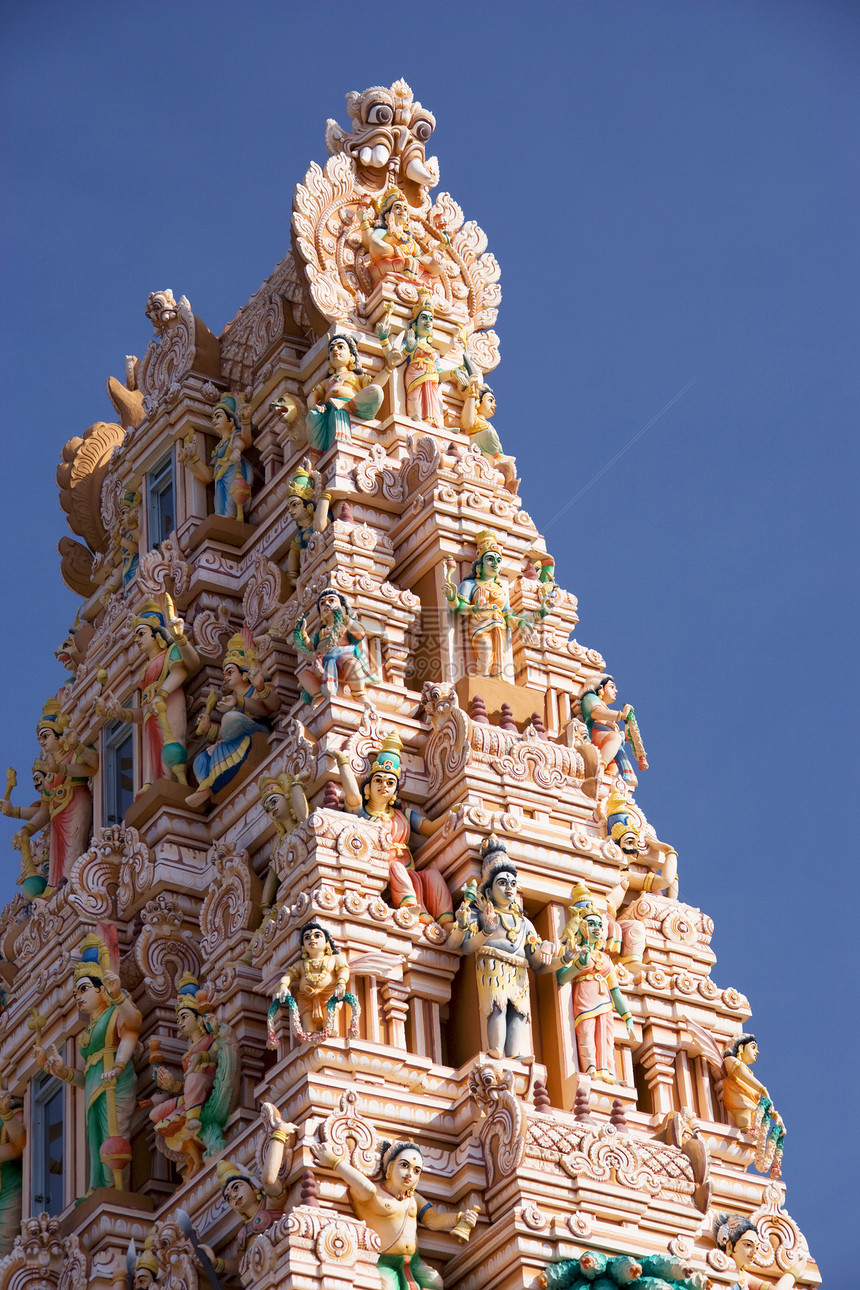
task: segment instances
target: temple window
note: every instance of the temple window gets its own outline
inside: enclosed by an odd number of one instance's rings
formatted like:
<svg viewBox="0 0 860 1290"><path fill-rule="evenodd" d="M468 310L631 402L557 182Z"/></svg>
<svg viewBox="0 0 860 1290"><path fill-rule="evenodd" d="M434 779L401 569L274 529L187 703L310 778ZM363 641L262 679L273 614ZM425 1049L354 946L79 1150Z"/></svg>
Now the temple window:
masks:
<svg viewBox="0 0 860 1290"><path fill-rule="evenodd" d="M176 527L173 455L171 454L158 463L147 475L147 498L149 549L160 545Z"/></svg>
<svg viewBox="0 0 860 1290"><path fill-rule="evenodd" d="M60 1214L64 1207L65 1180L64 1165L64 1085L56 1078L43 1072L33 1081L32 1106L32 1207L34 1212L44 1211L53 1216Z"/></svg>
<svg viewBox="0 0 860 1290"><path fill-rule="evenodd" d="M103 762L103 807L105 824L120 824L133 800L134 794L133 761L133 728L123 723L114 723L105 728Z"/></svg>

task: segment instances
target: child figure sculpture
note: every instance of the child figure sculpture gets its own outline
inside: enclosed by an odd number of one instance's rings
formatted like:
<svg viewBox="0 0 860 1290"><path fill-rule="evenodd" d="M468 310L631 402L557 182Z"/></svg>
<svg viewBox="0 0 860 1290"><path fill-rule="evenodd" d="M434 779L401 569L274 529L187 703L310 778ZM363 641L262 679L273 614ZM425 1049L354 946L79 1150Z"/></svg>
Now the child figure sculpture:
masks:
<svg viewBox="0 0 860 1290"><path fill-rule="evenodd" d="M397 799L401 771L402 743L397 733L393 732L385 738L371 767L371 775L360 787L344 752L337 752L336 757L344 790L346 810L362 818L379 822L385 830L389 855L389 872L392 902L395 908L410 906L419 910L419 917L423 923L436 922L445 927L453 925L453 902L441 872L431 865L418 871L408 845L412 834L428 837L436 833L446 822L447 814L431 821L415 808L403 808Z"/></svg>
<svg viewBox="0 0 860 1290"><path fill-rule="evenodd" d="M482 846L482 882L477 891L474 883L466 887L448 943L466 954L477 953L479 1003L485 1022L488 1055L497 1059L504 1057L533 1060L529 1053L529 1033L530 1011L528 969L539 975L562 966L553 943L542 940L531 922L523 914L518 895L518 872L502 841L492 834Z"/></svg>
<svg viewBox="0 0 860 1290"><path fill-rule="evenodd" d="M202 483L214 483L214 513L219 516L234 518L243 523L251 494L251 466L241 453L252 443L252 431L250 419L243 419L239 410L239 401L235 395L224 394L212 411L212 430L218 435L218 441L210 456L210 465L205 465L191 444L187 443L178 449L178 457Z"/></svg>
<svg viewBox="0 0 860 1290"><path fill-rule="evenodd" d="M381 406L384 396L383 389L362 369L355 342L349 336L334 334L328 342L328 368L325 379L314 387L308 399L316 405L309 408L306 419L308 446L318 454L323 454L333 446L339 430L344 438L351 439L350 412L364 420L374 419Z"/></svg>
<svg viewBox="0 0 860 1290"><path fill-rule="evenodd" d="M236 1040L228 1026L206 1018L213 1006L193 975L185 972L177 983L178 993L174 1004L178 1031L189 1042L182 1060L183 1079L176 1079L160 1062L160 1045L153 1040L151 1053L157 1087L171 1096L157 1098L149 1114L157 1133L156 1143L162 1152L177 1163L185 1181L200 1170L205 1156L217 1155L225 1146L223 1131L236 1089L238 1058Z"/></svg>
<svg viewBox="0 0 860 1290"><path fill-rule="evenodd" d="M279 1004L289 1007L293 1032L300 1043L318 1043L334 1035L337 1015L344 1000L349 1002L352 1013L350 1036L355 1037L358 1033L359 1006L355 996L348 994L349 968L345 955L339 952L328 930L318 920L311 920L300 928L301 956L282 977L269 1010L268 1047L277 1049L277 1039L273 1027L274 1015Z"/></svg>
<svg viewBox="0 0 860 1290"><path fill-rule="evenodd" d="M408 1290L412 1287L426 1287L432 1290L443 1290L443 1282L438 1273L423 1261L417 1247L417 1225L421 1223L432 1230L455 1232L461 1240L467 1241L477 1222L478 1212L474 1209L457 1212L440 1212L416 1190L423 1170L423 1157L420 1148L413 1142L381 1140L379 1165L371 1178L342 1160L325 1144L313 1143L312 1149L318 1164L331 1169L346 1182L355 1214L379 1235L382 1251L376 1264L383 1290Z"/></svg>

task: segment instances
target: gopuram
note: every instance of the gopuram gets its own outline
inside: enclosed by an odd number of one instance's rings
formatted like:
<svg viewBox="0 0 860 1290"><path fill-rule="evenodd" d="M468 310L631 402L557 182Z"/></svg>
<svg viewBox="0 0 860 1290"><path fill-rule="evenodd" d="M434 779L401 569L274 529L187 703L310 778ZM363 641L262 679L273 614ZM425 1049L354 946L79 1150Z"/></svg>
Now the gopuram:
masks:
<svg viewBox="0 0 860 1290"><path fill-rule="evenodd" d="M106 387L115 413L64 444L56 478L72 535L61 538L62 575L81 603L58 656L70 675L57 694L33 697L34 765L9 769L1 812L14 820L20 891L0 915L0 1290L239 1290L442 1287L463 1290L815 1287L821 1278L785 1205L778 1075L758 1053L745 996L713 977L712 921L695 906L695 880L644 813L647 733L601 652L576 641L577 599L561 587L495 416L499 267L480 228L439 185L439 163L426 152L436 122L403 81L347 95L348 128L327 122L325 167L313 163L294 193L291 248L219 337L169 288L148 297L149 347Z"/></svg>

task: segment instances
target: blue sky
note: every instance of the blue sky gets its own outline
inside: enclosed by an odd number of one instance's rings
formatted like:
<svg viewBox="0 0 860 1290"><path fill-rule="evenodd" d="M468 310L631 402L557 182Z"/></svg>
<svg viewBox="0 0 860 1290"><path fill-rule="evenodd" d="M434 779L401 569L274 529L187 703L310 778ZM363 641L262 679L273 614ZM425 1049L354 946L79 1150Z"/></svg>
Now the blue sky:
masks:
<svg viewBox="0 0 860 1290"><path fill-rule="evenodd" d="M52 479L62 444L97 419L112 419L103 385L152 335L143 308L149 291L170 285L218 333L287 250L292 189L312 159L324 161L324 119L346 120L344 93L403 76L436 118L441 184L486 231L502 269L501 364L494 376L501 442L518 457L525 506L543 528L680 389L685 394L545 532L561 582L580 598L579 642L600 649L637 712L651 763L637 796L659 833L680 851L681 896L715 918L716 981L748 995L762 1052L757 1069L787 1122L788 1209L807 1235L829 1285L846 1284L850 1232L835 1221L856 1181L856 1116L846 1083L856 1077L853 930L856 791L856 688L848 641L856 636L857 296L858 8L838 3L509 2L391 6L202 3L41 3L6 6L0 87L4 110L2 380L5 458L3 586L9 666L0 697L1 754L23 782L35 752L34 721L64 675L53 657L76 606L59 577L56 541L66 530ZM3 875L11 893L17 856L9 852Z"/></svg>

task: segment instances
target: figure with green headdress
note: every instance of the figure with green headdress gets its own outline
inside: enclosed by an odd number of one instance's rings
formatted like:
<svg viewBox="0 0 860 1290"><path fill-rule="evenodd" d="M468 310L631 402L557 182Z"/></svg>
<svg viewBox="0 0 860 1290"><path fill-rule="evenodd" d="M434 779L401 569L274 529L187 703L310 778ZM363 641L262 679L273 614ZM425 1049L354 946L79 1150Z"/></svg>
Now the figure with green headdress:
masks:
<svg viewBox="0 0 860 1290"><path fill-rule="evenodd" d="M112 969L109 948L95 933L89 933L81 943L81 957L74 969L74 992L77 1005L90 1021L78 1037L78 1050L83 1062L82 1069L67 1066L54 1044L47 1051L37 1046L35 1052L38 1065L59 1079L85 1091L86 1129L89 1160L89 1193L99 1187L124 1188L123 1173L131 1159L130 1130L135 1106L136 1077L132 1058L142 1027L141 1014L122 989L118 975Z"/></svg>
<svg viewBox="0 0 860 1290"><path fill-rule="evenodd" d="M390 308L377 327L377 332L388 366L393 368L405 363L404 380L407 415L414 421L426 423L440 429L444 428L444 412L441 391L441 382L455 375L461 387L465 387L470 376L462 363L444 368L433 342L434 312L427 293L422 293L414 310L413 317L402 336L398 347L392 346L390 339Z"/></svg>
<svg viewBox="0 0 860 1290"><path fill-rule="evenodd" d="M238 1050L235 1037L230 1027L211 1016L214 1005L208 992L191 973L184 973L177 983L178 993L174 1003L178 1031L189 1042L182 1060L182 1078L178 1079L158 1061L161 1045L151 1045L151 1059L155 1067L155 1082L160 1092L150 1111L150 1118L156 1129L158 1149L178 1164L184 1181L196 1174L202 1166L204 1158L218 1154L225 1146L223 1130L237 1093Z"/></svg>
<svg viewBox="0 0 860 1290"><path fill-rule="evenodd" d="M126 709L110 697L97 697L94 706L98 713L113 720L143 724L143 790L159 778L170 778L187 785L187 717L184 684L199 665L199 657L185 635L184 622L176 616L171 598L165 593L160 599L149 598L132 621L134 643L147 660L138 682L140 705L133 709Z"/></svg>
<svg viewBox="0 0 860 1290"><path fill-rule="evenodd" d="M206 465L200 458L192 444L186 443L179 449L178 456L196 478L205 484L214 483L214 514L245 522L245 509L250 501L252 472L250 464L241 453L252 443L252 430L250 420L243 417L239 399L234 394L224 394L213 409L211 427L218 437L218 441L210 456L210 464Z"/></svg>
<svg viewBox="0 0 860 1290"><path fill-rule="evenodd" d="M9 1253L16 1237L19 1233L22 1213L22 1159L26 1144L26 1131L22 1116L22 1102L4 1090L0 1090L0 1189L0 1259Z"/></svg>

